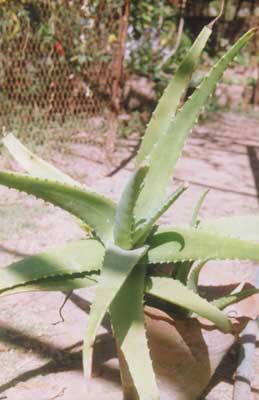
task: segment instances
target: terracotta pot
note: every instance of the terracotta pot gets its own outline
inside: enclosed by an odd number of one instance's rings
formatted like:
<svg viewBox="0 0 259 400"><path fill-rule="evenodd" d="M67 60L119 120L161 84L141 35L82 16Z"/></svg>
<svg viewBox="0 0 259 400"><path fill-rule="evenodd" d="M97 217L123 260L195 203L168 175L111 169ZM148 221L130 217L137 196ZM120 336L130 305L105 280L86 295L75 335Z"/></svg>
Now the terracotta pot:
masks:
<svg viewBox="0 0 259 400"><path fill-rule="evenodd" d="M155 371L160 392L161 400L196 400L207 386L213 374L223 358L234 343L236 338L235 334L225 334L221 332L213 326L200 319L192 318L181 320L175 320L162 311L149 307L145 307L145 315L148 339L153 366ZM132 382L128 373L126 365L120 353L118 353L120 361L121 372L124 389L124 400L134 400L138 399ZM111 343L104 343L99 342L99 350L97 354L99 358L95 365L101 362L100 357L107 360L111 355ZM248 319L246 318L235 322L235 331L241 331ZM105 375L107 371L107 362L103 369L97 369L103 384L105 383ZM116 390L113 392L112 399L122 399ZM90 384L91 385L96 385L95 377ZM113 365L113 369L119 367Z"/></svg>
<svg viewBox="0 0 259 400"><path fill-rule="evenodd" d="M153 365L156 375L162 400L197 400L209 383L214 372L237 338L234 334L225 334L221 332L206 320L193 318L182 320L173 319L163 312L147 306L145 310L147 332ZM228 265L228 268L219 268L218 263L211 263L202 270L202 289L207 296L213 298L229 293L241 282L254 282L255 266L235 264ZM103 369L97 371L102 374L96 380L92 378L90 386L94 384L93 397L88 397L88 400L95 400L98 396L96 396L96 385L99 385L99 392L104 400L117 400L122 398L121 392L118 362L115 358L115 347L113 341L113 359L103 364ZM234 324L235 333L240 333L250 319L255 319L259 313L259 295L254 295L228 307L224 312L231 317ZM127 369L124 365L123 372L123 381L125 388L124 399L131 400L136 400L134 388L130 378L127 373ZM96 352L106 360L111 357L111 343L103 343L102 351ZM111 376L115 384L111 385ZM106 389L107 397L103 396ZM123 361L120 356L120 361L123 366Z"/></svg>
<svg viewBox="0 0 259 400"><path fill-rule="evenodd" d="M197 399L207 386L216 369L228 351L235 341L235 334L224 334L213 326L201 322L201 319L192 318L181 320L174 320L160 310L147 308L145 312L148 338L151 351L151 355L161 394L161 399L166 400L193 400Z"/></svg>

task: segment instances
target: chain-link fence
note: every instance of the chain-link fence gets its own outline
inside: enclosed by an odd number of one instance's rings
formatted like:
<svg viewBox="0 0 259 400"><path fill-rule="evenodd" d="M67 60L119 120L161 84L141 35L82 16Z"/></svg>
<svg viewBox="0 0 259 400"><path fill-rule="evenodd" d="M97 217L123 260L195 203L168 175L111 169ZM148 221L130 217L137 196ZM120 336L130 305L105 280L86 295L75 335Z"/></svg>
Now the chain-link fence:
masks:
<svg viewBox="0 0 259 400"><path fill-rule="evenodd" d="M114 56L118 47L118 36L121 10L119 1L45 0L8 0L0 0L0 127L8 131L13 131L25 140L38 144L45 142L56 144L73 140L78 132L95 134L98 130L98 134L108 132L109 112L111 108L111 89L114 78L113 70Z"/></svg>
<svg viewBox="0 0 259 400"><path fill-rule="evenodd" d="M118 122L117 118L121 98L127 112L152 110L157 98L193 40L202 27L217 15L219 2L206 1L202 2L160 0L156 2L152 1L124 0L0 0L0 135L3 128L7 131L13 131L25 141L35 144L49 144L54 147L59 143L63 149L65 144L74 141L93 141L103 142L105 135L109 139L106 143L107 154L112 153ZM236 38L236 28L244 30L259 23L252 6L252 1L238 2L230 21L226 13L218 23L207 51L212 58L220 43L219 37L230 38L232 43ZM124 54L128 72L128 78L122 94L122 67ZM258 97L258 84L256 78L253 78L254 98ZM250 50L251 55L258 53L258 48ZM224 29L233 29L227 34ZM129 16L129 3L131 3L131 11Z"/></svg>

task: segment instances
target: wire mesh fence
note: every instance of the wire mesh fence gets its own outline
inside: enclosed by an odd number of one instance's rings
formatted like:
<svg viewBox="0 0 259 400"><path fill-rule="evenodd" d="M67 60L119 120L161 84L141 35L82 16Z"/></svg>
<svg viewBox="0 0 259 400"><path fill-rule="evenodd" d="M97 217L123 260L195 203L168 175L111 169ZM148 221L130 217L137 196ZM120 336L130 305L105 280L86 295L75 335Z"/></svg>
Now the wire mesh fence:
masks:
<svg viewBox="0 0 259 400"><path fill-rule="evenodd" d="M90 141L105 142L108 154L110 140L112 153L118 122L117 117L121 98L126 112L131 113L136 110L150 113L158 96L202 26L214 18L218 11L210 1L202 2L160 0L156 2L129 0L0 0L0 137L2 129L14 132L26 142L62 149L74 141ZM253 17L252 1L242 2L246 7L249 17L240 14L239 1L234 17L235 23L230 24L228 18L224 16L218 26L208 49L208 57L214 57L215 50L221 42L220 37L231 37L230 42L234 42L237 30L246 30L250 26L258 25L258 17ZM124 86L122 68L124 54L129 77ZM257 74L253 81L253 96L258 104ZM250 54L258 54L258 38L251 45ZM226 30L232 28L233 37ZM129 16L129 3L131 3L131 11Z"/></svg>
<svg viewBox="0 0 259 400"><path fill-rule="evenodd" d="M114 56L118 47L118 35L120 16L119 2L106 1L58 0L24 1L1 0L0 8L0 127L7 131L13 131L25 141L37 144L47 143L58 145L75 140L78 132L88 133L104 133L108 131L109 113L111 106L111 89L114 77L112 72Z"/></svg>

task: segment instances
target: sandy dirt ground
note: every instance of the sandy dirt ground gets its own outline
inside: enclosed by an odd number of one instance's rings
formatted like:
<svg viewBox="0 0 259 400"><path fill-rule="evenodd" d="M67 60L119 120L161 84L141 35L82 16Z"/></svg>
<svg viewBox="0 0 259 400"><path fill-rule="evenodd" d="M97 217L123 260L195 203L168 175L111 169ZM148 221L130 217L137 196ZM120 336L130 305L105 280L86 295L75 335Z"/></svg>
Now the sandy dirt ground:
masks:
<svg viewBox="0 0 259 400"><path fill-rule="evenodd" d="M67 302L63 311L65 323L55 324L59 319L58 310L64 299L64 293L37 293L23 294L1 298L0 319L0 399L17 400L64 400L121 399L120 380L117 361L114 357L102 367L102 375L88 382L83 378L81 359L82 339L86 324L86 316L89 309L89 295L83 289L75 292L71 299ZM242 215L259 212L259 119L238 114L221 113L196 128L184 149L182 159L179 161L172 186L176 187L180 182L189 181L190 187L182 199L162 218L162 222L187 223L190 219L195 203L203 191L209 187L210 191L200 216ZM83 236L71 217L66 213L31 197L0 187L0 214L1 218L0 249L1 267L26 254L31 254ZM53 155L49 158L63 170L84 183L118 200L122 189L133 167L133 159L138 141L137 135L133 135L128 140L120 139L118 144L113 167L107 167L104 162L105 156L102 147L90 145L73 145L68 155L58 154ZM201 283L214 286L243 281L253 282L256 268L250 263L220 263L224 271L224 282L220 281L217 263L209 263L204 270ZM231 399L233 387L233 368L236 359L235 348L219 369L209 389L203 398L208 400ZM259 348L257 348L253 381L253 399L259 399ZM15 162L5 158L4 167L17 169ZM101 333L105 333L104 327Z"/></svg>

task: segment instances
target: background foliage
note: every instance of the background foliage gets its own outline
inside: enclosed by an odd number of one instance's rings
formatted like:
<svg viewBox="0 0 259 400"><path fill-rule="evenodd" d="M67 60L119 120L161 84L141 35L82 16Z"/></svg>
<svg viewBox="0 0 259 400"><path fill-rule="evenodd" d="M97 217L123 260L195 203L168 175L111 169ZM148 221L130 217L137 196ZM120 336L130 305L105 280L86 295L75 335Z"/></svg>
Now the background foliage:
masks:
<svg viewBox="0 0 259 400"><path fill-rule="evenodd" d="M125 0L39 0L0 0L0 99L1 103L0 120L1 127L24 135L31 141L43 143L57 137L59 142L68 142L75 132L88 131L89 124L92 133L104 133L112 129L109 118L113 107L111 94L114 78L112 73L117 50L120 46L120 26L122 11ZM152 110L153 106L175 68L183 58L192 41L202 27L215 17L219 11L221 1L151 0L131 0L128 33L125 55L125 70L123 86L131 88L124 91L120 100L127 113L132 111L140 113ZM225 51L243 31L258 23L259 8L255 1L234 1L227 1L224 13L204 53L202 71L195 75L191 87L197 84L214 60L215 54ZM245 68L257 65L258 46L256 38L249 48L238 57L238 63ZM249 87L248 102L259 102L258 80L256 73L249 71L245 80L240 83ZM126 135L135 129L139 130L146 117L136 119L134 114L133 122L129 125L126 118L120 124L122 134ZM138 77L146 77L144 84L131 86L132 77L137 81ZM211 107L216 109L219 105L215 104Z"/></svg>

